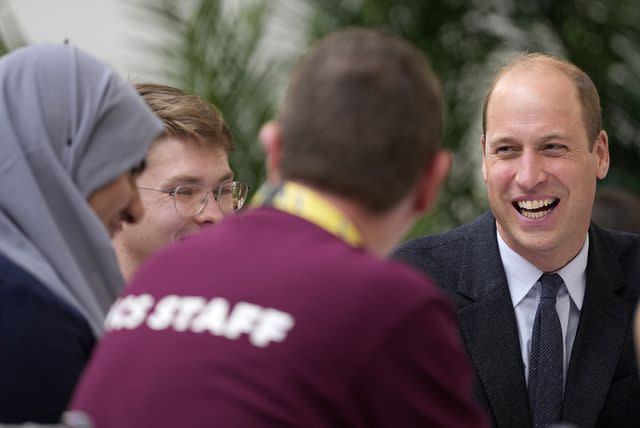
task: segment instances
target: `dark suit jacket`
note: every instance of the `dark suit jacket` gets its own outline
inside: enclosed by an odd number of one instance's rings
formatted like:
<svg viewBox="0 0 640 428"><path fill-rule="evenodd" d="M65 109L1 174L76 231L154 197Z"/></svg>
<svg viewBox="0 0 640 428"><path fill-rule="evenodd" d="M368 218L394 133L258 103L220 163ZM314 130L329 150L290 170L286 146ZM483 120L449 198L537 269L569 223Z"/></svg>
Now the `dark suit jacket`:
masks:
<svg viewBox="0 0 640 428"><path fill-rule="evenodd" d="M429 275L452 296L456 307L462 335L475 368L477 396L489 411L496 427L530 427L531 421L516 321L508 286L497 243L495 219L489 211L473 223L440 235L426 237L405 243L396 252L394 257L408 262ZM640 384L633 346L632 329L633 314L640 291L640 235L605 230L592 223L589 232L589 247L586 290L567 375L562 419L582 427L640 427Z"/></svg>
<svg viewBox="0 0 640 428"><path fill-rule="evenodd" d="M80 313L70 306L29 273L0 254L0 425L33 422L48 424L58 423L62 413L66 408L73 389L90 355L95 342L90 326Z"/></svg>

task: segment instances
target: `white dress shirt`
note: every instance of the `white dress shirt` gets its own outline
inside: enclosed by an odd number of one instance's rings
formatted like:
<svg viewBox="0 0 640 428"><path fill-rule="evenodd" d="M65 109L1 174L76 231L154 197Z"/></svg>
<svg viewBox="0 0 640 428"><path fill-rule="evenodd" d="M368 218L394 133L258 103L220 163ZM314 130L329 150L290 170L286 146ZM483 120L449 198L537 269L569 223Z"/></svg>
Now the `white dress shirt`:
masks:
<svg viewBox="0 0 640 428"><path fill-rule="evenodd" d="M540 295L540 287L539 278L544 273L510 248L496 231L500 254L507 280L516 318L525 373L525 379L528 385L529 361L533 326ZM584 245L576 257L557 272L565 283L559 288L556 305L561 325L563 339L563 388L566 381L567 370L585 293L586 281L586 273L589 239L587 235Z"/></svg>

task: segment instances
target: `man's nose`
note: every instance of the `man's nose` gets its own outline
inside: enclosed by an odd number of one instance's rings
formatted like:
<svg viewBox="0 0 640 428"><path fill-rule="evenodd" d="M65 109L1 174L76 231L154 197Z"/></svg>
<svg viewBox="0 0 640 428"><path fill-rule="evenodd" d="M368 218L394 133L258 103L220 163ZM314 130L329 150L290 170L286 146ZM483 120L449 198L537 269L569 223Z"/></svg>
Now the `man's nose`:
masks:
<svg viewBox="0 0 640 428"><path fill-rule="evenodd" d="M199 224L215 224L221 221L224 216L214 196L210 192L205 201L205 205L201 212L194 216L194 220Z"/></svg>
<svg viewBox="0 0 640 428"><path fill-rule="evenodd" d="M545 181L547 177L544 161L535 154L531 153L524 153L522 156L517 166L516 176L515 180L517 185L524 190L532 190L539 184Z"/></svg>
<svg viewBox="0 0 640 428"><path fill-rule="evenodd" d="M138 222L142 217L144 213L144 207L142 203L139 191L134 185L132 188L131 200L121 215L122 220L128 223L132 224Z"/></svg>

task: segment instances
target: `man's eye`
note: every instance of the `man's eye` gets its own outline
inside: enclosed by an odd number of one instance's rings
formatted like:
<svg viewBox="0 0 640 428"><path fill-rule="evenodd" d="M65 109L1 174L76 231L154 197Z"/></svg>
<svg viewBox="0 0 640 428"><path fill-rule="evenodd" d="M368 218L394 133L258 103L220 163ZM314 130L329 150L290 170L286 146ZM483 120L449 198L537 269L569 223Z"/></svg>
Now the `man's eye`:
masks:
<svg viewBox="0 0 640 428"><path fill-rule="evenodd" d="M515 148L512 146L500 146L496 148L496 153L501 154L506 154L515 152Z"/></svg>
<svg viewBox="0 0 640 428"><path fill-rule="evenodd" d="M194 189L186 187L179 187L169 191L169 194L173 196L192 196L196 193Z"/></svg>
<svg viewBox="0 0 640 428"><path fill-rule="evenodd" d="M544 146L544 149L550 151L557 151L564 150L565 146L558 144L548 144Z"/></svg>

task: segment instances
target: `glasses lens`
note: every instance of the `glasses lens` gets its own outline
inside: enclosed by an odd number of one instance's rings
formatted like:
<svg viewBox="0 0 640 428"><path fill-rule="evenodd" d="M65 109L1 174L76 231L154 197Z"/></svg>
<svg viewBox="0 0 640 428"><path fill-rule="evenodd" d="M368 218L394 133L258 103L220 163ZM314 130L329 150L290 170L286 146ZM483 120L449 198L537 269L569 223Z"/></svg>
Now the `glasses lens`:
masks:
<svg viewBox="0 0 640 428"><path fill-rule="evenodd" d="M217 197L218 204L221 210L225 214L230 214L239 210L243 205L247 196L248 191L248 187L246 184L239 182L232 182L230 183L225 183L219 187Z"/></svg>
<svg viewBox="0 0 640 428"><path fill-rule="evenodd" d="M179 214L188 217L195 216L202 208L205 202L207 191L205 187L197 185L184 185L176 188L174 192L175 207Z"/></svg>

